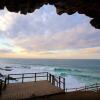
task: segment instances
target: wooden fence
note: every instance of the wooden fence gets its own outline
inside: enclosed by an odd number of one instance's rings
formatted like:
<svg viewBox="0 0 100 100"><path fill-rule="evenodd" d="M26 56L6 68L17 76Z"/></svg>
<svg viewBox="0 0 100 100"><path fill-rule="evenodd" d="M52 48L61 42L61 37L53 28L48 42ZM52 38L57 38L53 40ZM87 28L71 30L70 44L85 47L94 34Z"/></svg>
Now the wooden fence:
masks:
<svg viewBox="0 0 100 100"><path fill-rule="evenodd" d="M65 78L64 78L60 76L58 77L48 73L48 81L54 85L64 90L65 92Z"/></svg>
<svg viewBox="0 0 100 100"><path fill-rule="evenodd" d="M78 88L68 88L67 87L66 92L70 92L77 91L75 92L80 91L89 91L100 92L100 84L96 83L97 84L94 84L82 87Z"/></svg>
<svg viewBox="0 0 100 100"><path fill-rule="evenodd" d="M5 80L0 79L0 96L2 92L2 91L6 86L7 84L15 82L16 84L16 80L18 82L24 83L25 81L25 79L31 78L30 82L31 81L35 81L34 82L42 80L40 79L41 77L43 81L44 80L50 81L49 82L55 86L60 88L64 90L65 92L65 78L61 77L62 76L57 77L47 72L40 72L38 73L29 73L15 74L9 74L3 79Z"/></svg>
<svg viewBox="0 0 100 100"><path fill-rule="evenodd" d="M25 79L31 78L32 79L30 80L35 82L41 80L42 77L42 80L47 80L55 86L60 88L64 90L65 90L65 78L64 78L60 76L58 77L51 74L47 72L40 72L38 73L29 73L15 74L9 74L6 79L8 81L6 83L8 84L12 82L12 80L19 81L17 80L21 80L19 82L23 83L24 81L25 83Z"/></svg>
<svg viewBox="0 0 100 100"><path fill-rule="evenodd" d="M55 86L60 88L66 91L66 92L79 91L92 91L99 92L100 90L100 84L93 84L91 85L78 88L69 88L65 89L65 78L64 78L60 76L58 76L58 77L51 74L47 72L40 72L38 73L29 73L15 74L9 74L9 75L5 77L5 80L1 80L0 78L0 95L2 90L2 89L6 87L6 85L12 82L12 80L15 80L15 83L17 81L23 83L26 81L24 80L30 78L32 79L30 80L35 82L41 80L40 78L42 78L42 80L47 80L52 84ZM18 81L19 80L21 81Z"/></svg>

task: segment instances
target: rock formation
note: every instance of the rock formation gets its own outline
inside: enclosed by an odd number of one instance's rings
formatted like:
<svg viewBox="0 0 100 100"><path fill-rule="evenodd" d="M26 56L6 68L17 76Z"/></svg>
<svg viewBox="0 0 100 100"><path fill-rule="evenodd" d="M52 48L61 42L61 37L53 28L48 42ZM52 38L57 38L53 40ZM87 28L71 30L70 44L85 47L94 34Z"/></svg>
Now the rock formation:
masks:
<svg viewBox="0 0 100 100"><path fill-rule="evenodd" d="M100 29L100 0L0 0L0 8L1 10L4 9L5 6L9 11L14 12L20 12L21 14L25 14L34 12L34 10L38 9L44 5L44 4L48 4L53 5L56 7L57 14L61 15L62 13L66 13L70 15L76 13L74 12L78 12L80 14L85 14L85 15L90 17L91 18L92 18L90 22L92 26L94 26L96 28Z"/></svg>

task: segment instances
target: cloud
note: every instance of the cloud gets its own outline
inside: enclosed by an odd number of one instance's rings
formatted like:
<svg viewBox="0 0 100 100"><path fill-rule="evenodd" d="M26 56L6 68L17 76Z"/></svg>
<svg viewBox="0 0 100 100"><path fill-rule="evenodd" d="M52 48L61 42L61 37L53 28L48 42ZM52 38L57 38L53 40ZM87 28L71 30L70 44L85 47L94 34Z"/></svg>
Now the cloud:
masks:
<svg viewBox="0 0 100 100"><path fill-rule="evenodd" d="M8 49L0 49L0 53L12 53L12 51L10 49L6 50Z"/></svg>
<svg viewBox="0 0 100 100"><path fill-rule="evenodd" d="M0 31L2 32L6 32L7 34L7 31L11 28L14 23L14 21L16 18L17 17L13 15L15 14L11 14L10 12L5 11L4 13L0 14Z"/></svg>
<svg viewBox="0 0 100 100"><path fill-rule="evenodd" d="M100 45L100 36L99 31L95 32L97 31L92 31L92 29L88 31L86 30L90 28L85 27L88 25L84 24L81 24L83 25L78 25L74 27L67 30L65 30L65 32L60 33L44 34L35 35L27 36L28 35L18 37L14 39L13 44L14 44L23 48L30 51L39 51L52 50L56 50L71 49L78 49L82 48L95 47L99 47ZM98 36L94 38L95 35Z"/></svg>
<svg viewBox="0 0 100 100"><path fill-rule="evenodd" d="M92 49L93 48L99 48L100 46L100 30L98 30L92 27L89 23L90 19L87 17L83 15L80 15L76 13L75 14L70 16L66 14L64 14L60 16L56 14L56 11L54 7L52 6L43 6L41 9L37 10L33 13L32 14L24 15L13 13L8 12L7 10L0 12L0 47L2 54L4 50L4 52L11 50L12 51L12 55L10 52L10 56L16 55L19 56L24 55L28 57L28 55L29 51L31 55L37 57L36 55L44 55L45 57L49 56L54 58L58 56L59 53L59 57L67 57L65 56L71 57L72 53L75 56L79 54L76 52L81 52L80 54L81 56L81 53L85 55L90 54L90 51L92 55L98 52L92 53L96 50L93 49L93 52ZM91 49L87 49L87 48L91 48Z"/></svg>
<svg viewBox="0 0 100 100"><path fill-rule="evenodd" d="M78 50L80 51L80 53L85 54L100 54L100 47L96 47L94 48L86 48Z"/></svg>

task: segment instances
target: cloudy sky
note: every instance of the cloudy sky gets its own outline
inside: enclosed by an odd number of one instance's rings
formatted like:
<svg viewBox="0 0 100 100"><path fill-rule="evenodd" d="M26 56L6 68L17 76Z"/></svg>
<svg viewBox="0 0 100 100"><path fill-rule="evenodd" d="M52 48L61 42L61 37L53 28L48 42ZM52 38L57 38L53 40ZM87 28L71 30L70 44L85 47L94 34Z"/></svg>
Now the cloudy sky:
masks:
<svg viewBox="0 0 100 100"><path fill-rule="evenodd" d="M72 15L63 14L59 16L59 15L56 14L56 10L53 6L47 5L49 6L44 6L38 10L31 14L24 15L13 13L8 12L6 9L0 11L0 57L7 58L48 58L67 59L100 59L100 30L94 28L89 24L90 18L89 18L82 14L80 15L76 13Z"/></svg>

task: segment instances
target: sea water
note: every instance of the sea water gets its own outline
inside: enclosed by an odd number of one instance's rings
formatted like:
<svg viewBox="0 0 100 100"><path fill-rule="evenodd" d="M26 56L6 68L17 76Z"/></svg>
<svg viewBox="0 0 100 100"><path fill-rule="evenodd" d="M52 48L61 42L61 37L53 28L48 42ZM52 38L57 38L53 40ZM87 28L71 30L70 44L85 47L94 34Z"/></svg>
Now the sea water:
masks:
<svg viewBox="0 0 100 100"><path fill-rule="evenodd" d="M48 72L57 76L61 76L65 77L66 81L66 88L77 88L83 86L92 84L96 83L100 83L100 60L98 59L9 59L5 58L7 59L0 59L0 73L5 75L10 74L28 73L44 72Z"/></svg>

